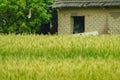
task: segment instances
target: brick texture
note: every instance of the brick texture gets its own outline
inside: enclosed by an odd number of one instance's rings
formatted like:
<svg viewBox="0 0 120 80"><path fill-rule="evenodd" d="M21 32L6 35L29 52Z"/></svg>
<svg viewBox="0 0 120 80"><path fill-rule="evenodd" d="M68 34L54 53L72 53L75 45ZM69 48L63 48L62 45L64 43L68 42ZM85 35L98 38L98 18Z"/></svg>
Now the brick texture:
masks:
<svg viewBox="0 0 120 80"><path fill-rule="evenodd" d="M81 7L81 9L77 8L60 8L62 9L58 9L58 34L72 34L73 32L73 18L71 17L76 16L85 16L85 32L97 31L101 34L120 34L120 9L112 9L108 8L110 9L96 8L86 8L82 9Z"/></svg>

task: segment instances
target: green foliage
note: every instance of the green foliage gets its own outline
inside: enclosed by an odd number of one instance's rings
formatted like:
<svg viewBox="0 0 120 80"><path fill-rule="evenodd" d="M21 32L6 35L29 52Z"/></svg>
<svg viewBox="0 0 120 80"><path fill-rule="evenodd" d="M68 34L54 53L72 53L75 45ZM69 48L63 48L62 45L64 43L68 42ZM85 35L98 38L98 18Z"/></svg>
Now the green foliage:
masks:
<svg viewBox="0 0 120 80"><path fill-rule="evenodd" d="M120 80L120 45L120 37L119 35L115 36L53 36L45 35L47 36L39 35L0 35L0 80ZM25 25L24 23L23 26Z"/></svg>
<svg viewBox="0 0 120 80"><path fill-rule="evenodd" d="M49 11L49 4L50 6L53 2L53 0L47 0L49 1L41 0L16 0L18 1L14 0L0 0L0 26L4 33L13 33L17 32L22 33L35 33L43 23L48 23L50 21L51 15Z"/></svg>

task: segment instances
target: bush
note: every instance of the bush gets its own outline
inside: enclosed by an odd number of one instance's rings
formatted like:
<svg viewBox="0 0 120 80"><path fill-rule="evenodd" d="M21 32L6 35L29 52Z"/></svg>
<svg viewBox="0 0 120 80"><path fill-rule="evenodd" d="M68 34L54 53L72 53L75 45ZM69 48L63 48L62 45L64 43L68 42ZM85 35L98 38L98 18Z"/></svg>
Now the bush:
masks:
<svg viewBox="0 0 120 80"><path fill-rule="evenodd" d="M53 0L47 0L49 1L41 0L16 0L18 1L12 0L1 0L0 3L0 27L3 31L5 33L19 33L17 32L22 33L36 33L42 24L48 23L49 22L51 18L51 14L49 10L49 7L47 7L53 3Z"/></svg>

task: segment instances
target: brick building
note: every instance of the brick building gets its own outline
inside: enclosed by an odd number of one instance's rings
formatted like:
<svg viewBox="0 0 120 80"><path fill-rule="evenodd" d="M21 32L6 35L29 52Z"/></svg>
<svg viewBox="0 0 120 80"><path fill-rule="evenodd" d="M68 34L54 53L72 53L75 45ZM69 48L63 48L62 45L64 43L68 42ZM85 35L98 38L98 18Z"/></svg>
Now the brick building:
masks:
<svg viewBox="0 0 120 80"><path fill-rule="evenodd" d="M58 13L58 33L61 34L68 34L79 33L86 32L97 31L101 34L120 34L120 0L56 0L52 7L57 9Z"/></svg>

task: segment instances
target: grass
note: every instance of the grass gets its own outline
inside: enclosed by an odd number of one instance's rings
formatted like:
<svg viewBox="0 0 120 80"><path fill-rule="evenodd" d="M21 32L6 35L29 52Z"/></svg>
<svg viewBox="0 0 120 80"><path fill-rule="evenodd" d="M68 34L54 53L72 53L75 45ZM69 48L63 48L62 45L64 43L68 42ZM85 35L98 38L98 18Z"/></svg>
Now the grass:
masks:
<svg viewBox="0 0 120 80"><path fill-rule="evenodd" d="M47 36L39 35L0 35L0 80L120 80L120 44L120 36L118 35L111 35L91 36L59 36L53 35L55 36L45 35Z"/></svg>

